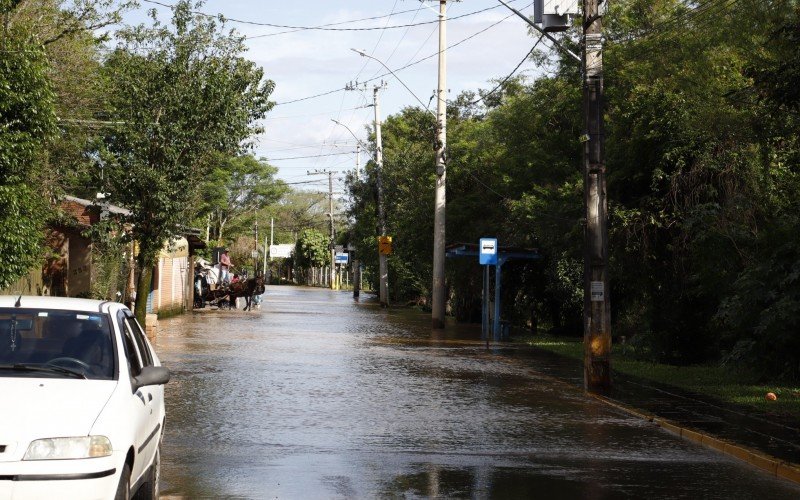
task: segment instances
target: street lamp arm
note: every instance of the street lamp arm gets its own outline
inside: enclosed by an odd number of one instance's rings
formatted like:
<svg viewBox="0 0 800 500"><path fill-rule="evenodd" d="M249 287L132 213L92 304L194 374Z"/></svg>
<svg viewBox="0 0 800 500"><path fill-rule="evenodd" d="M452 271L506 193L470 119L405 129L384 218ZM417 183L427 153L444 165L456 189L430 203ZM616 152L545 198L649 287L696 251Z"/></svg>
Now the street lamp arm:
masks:
<svg viewBox="0 0 800 500"><path fill-rule="evenodd" d="M331 121L345 128L353 137L357 142L357 144L367 149L367 146L365 142L358 138L348 126L342 123L335 119L331 119Z"/></svg>
<svg viewBox="0 0 800 500"><path fill-rule="evenodd" d="M582 58L571 51L561 44L558 40L538 26L527 17L519 11L515 9L502 0L497 0L502 4L516 14L532 27L555 44L557 47L580 63Z"/></svg>
<svg viewBox="0 0 800 500"><path fill-rule="evenodd" d="M364 51L353 48L350 49L364 57L374 60L380 64L396 78L404 87L420 104L427 112L434 116L435 115L417 96L396 74L395 72L386 65L380 60L368 54Z"/></svg>

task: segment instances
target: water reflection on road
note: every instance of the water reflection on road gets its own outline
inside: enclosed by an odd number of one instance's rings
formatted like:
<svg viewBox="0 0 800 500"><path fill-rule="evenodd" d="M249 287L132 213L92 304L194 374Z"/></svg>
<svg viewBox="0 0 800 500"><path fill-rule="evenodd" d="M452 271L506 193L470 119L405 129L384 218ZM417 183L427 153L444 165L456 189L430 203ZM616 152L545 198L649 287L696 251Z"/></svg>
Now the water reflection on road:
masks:
<svg viewBox="0 0 800 500"><path fill-rule="evenodd" d="M163 321L156 346L164 364L174 372L167 390L167 423L163 452L163 495L191 498L361 498L388 497L499 498L799 498L800 489L772 478L730 459L681 440L648 423L583 396L579 391L537 373L524 361L485 351L472 328L450 328L445 332L431 331L428 317L415 311L381 310L371 301L356 302L345 292L289 287L269 287L262 309L255 311L204 311Z"/></svg>

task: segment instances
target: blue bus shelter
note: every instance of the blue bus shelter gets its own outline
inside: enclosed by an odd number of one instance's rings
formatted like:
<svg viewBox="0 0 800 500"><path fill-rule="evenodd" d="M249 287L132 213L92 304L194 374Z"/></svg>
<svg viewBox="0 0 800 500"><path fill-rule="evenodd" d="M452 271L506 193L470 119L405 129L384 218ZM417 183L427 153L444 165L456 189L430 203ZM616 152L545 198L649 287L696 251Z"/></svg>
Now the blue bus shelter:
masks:
<svg viewBox="0 0 800 500"><path fill-rule="evenodd" d="M542 257L538 250L506 246L497 246L496 239L482 238L479 244L467 243L459 243L446 246L446 254L447 258L470 257L475 259L483 265L482 330L482 339L488 340L490 336L496 341L503 340L503 333L501 329L501 268L507 262L513 260L540 260ZM495 267L494 312L492 325L489 321L489 299L490 267Z"/></svg>

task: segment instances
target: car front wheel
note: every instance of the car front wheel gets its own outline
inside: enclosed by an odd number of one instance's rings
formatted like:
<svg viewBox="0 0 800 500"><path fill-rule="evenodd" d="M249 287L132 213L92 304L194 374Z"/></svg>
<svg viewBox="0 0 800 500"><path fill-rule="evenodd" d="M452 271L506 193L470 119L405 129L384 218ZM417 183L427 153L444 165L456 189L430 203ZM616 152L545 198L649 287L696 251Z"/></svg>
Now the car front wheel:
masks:
<svg viewBox="0 0 800 500"><path fill-rule="evenodd" d="M123 467L122 472L117 490L115 496L115 500L130 500L130 487L131 471L129 465L125 464Z"/></svg>
<svg viewBox="0 0 800 500"><path fill-rule="evenodd" d="M148 473L147 481L140 487L135 496L135 500L156 500L159 498L160 482L160 445L157 450L152 464Z"/></svg>

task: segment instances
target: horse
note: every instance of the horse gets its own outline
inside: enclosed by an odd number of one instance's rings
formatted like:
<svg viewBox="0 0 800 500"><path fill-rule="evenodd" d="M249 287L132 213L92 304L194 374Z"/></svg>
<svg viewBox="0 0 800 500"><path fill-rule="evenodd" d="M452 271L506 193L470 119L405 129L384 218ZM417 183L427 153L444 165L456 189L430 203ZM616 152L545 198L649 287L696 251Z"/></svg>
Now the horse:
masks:
<svg viewBox="0 0 800 500"><path fill-rule="evenodd" d="M255 295L263 294L265 290L264 277L260 274L256 277L230 284L228 291L230 295L231 302L233 302L239 297L244 297L246 300L246 305L243 311L251 310L252 300Z"/></svg>

